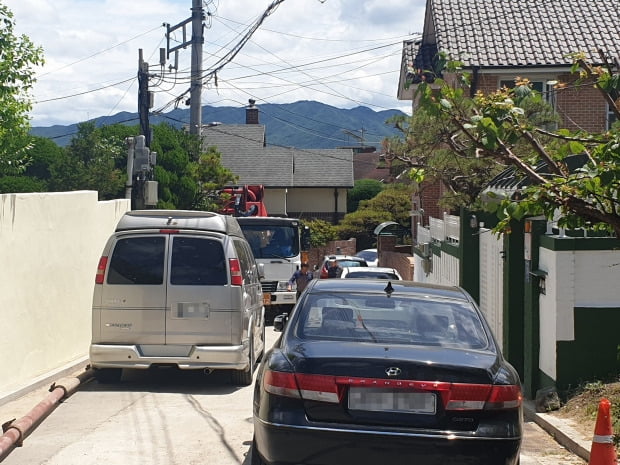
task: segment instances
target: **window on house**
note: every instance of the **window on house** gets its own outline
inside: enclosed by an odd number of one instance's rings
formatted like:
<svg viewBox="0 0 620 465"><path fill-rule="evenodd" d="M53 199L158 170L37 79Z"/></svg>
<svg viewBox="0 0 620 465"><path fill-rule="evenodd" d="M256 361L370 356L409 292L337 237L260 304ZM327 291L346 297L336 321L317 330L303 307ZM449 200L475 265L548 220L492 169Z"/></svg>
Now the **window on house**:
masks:
<svg viewBox="0 0 620 465"><path fill-rule="evenodd" d="M543 99L555 109L555 91L554 86L556 83L556 81L530 81L532 85L532 89L542 94ZM500 80L500 88L506 87L510 89L515 87L515 80Z"/></svg>

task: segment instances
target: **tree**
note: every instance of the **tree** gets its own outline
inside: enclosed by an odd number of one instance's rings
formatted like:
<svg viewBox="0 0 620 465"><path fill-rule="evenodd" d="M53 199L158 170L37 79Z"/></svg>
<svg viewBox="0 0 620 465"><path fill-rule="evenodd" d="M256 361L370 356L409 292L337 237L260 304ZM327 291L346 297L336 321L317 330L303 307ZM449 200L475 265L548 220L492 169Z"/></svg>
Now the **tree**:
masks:
<svg viewBox="0 0 620 465"><path fill-rule="evenodd" d="M511 220L519 220L526 216L543 215L549 219L557 220L559 227L575 228L582 227L612 231L620 237L620 132L617 125L605 134L591 134L564 130L554 131L540 125L525 109L529 100L537 97L528 80L517 79L514 88L504 88L487 95L479 92L473 97L467 97L464 91L469 85L469 76L461 71L459 62L451 62L447 69L458 77L454 85L437 78L434 84L436 91L423 81L418 88L419 106L431 117L448 122L447 130L440 138L459 159L470 161L480 159L511 166L530 183L520 191L518 198L505 198L489 204L488 208L496 212L500 220L495 230L505 230ZM605 66L595 67L585 62L582 55L575 54L573 72L580 71L580 76L575 85L593 85L599 90L616 116L620 118L619 101L620 77L602 55ZM586 161L580 169L569 169L566 157L581 153ZM559 83L560 88L568 84Z"/></svg>
<svg viewBox="0 0 620 465"><path fill-rule="evenodd" d="M460 130L454 123L451 113L438 112L433 108L421 106L410 117L399 115L393 117L389 120L402 134L383 141L383 146L387 161L391 163L401 161L410 167L410 178L418 183L418 189L421 191L439 181L448 188L439 201L439 205L446 211L458 210L462 206L471 207L477 203L481 192L486 186L489 180L506 168L506 164L500 160L482 157L473 157L463 153L458 139L453 136ZM529 120L540 126L548 126L556 124L558 119L551 106L542 100L540 94L530 92L522 101L524 112ZM458 89L457 96L453 101L453 114L468 115L474 112L472 99L465 98L463 89ZM515 145L515 152L524 155L532 150L522 142Z"/></svg>
<svg viewBox="0 0 620 465"><path fill-rule="evenodd" d="M346 239L356 237L358 249L370 248L375 244L376 238L373 231L378 225L386 221L393 221L398 223L405 229L410 229L411 222L410 217L412 188L408 185L391 185L369 200L361 201L358 210L346 215L337 227L339 238Z"/></svg>
<svg viewBox="0 0 620 465"><path fill-rule="evenodd" d="M126 157L127 151L123 133L128 134L132 132L132 128L120 125L113 131L97 128L94 122L83 122L78 125L78 131L66 149L64 155L54 160L50 167L51 178L49 184L52 191L96 190L100 200L107 200L124 197L126 173L122 166L126 166Z"/></svg>
<svg viewBox="0 0 620 465"><path fill-rule="evenodd" d="M310 231L310 241L311 247L318 247L326 245L330 241L338 239L336 226L335 226L325 220L315 219L316 220L304 221L304 226L308 227Z"/></svg>
<svg viewBox="0 0 620 465"><path fill-rule="evenodd" d="M189 134L168 124L163 123L154 127L154 139L151 149L158 153L158 158L155 170L155 178L159 184L159 197L158 208L210 210L218 210L221 206L218 191L226 185L236 183L237 179L235 175L221 164L221 154L213 148L209 148L206 152L202 152L201 145L197 136Z"/></svg>
<svg viewBox="0 0 620 465"><path fill-rule="evenodd" d="M43 52L41 48L34 45L26 35L16 36L14 30L15 25L12 12L4 5L0 4L0 175L7 174L15 174L22 172L27 161L26 152L31 141L29 134L30 125L27 114L32 106L29 93L35 81L34 72L34 67L43 63Z"/></svg>
<svg viewBox="0 0 620 465"><path fill-rule="evenodd" d="M360 201L370 199L376 196L384 187L380 181L371 179L360 179L354 182L354 187L348 191L347 198L347 212L349 213L357 210Z"/></svg>

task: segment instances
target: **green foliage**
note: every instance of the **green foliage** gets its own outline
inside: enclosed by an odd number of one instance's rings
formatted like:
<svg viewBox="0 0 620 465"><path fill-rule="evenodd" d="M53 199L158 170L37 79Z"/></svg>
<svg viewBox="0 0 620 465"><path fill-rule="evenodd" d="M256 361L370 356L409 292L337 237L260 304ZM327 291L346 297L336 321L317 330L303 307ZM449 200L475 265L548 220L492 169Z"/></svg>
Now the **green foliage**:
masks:
<svg viewBox="0 0 620 465"><path fill-rule="evenodd" d="M356 238L358 249L370 248L375 245L376 237L373 231L378 225L386 221L395 221L406 229L410 228L411 221L410 216L412 187L405 185L391 185L369 200L361 201L357 211L347 214L337 227L338 236L342 239Z"/></svg>
<svg viewBox="0 0 620 465"><path fill-rule="evenodd" d="M0 175L7 174L14 174L22 172L27 162L26 152L31 141L29 134L30 125L27 115L32 106L29 94L35 80L34 67L43 63L43 53L41 48L34 45L26 35L16 36L14 30L15 25L12 12L4 5L0 4L0 155Z"/></svg>
<svg viewBox="0 0 620 465"><path fill-rule="evenodd" d="M497 213L500 220L496 230L504 230L511 221L542 214L549 219L557 220L559 226L569 228L585 227L591 229L613 231L620 236L620 136L617 125L605 134L572 133L566 130L550 132L556 120L528 80L516 78L514 87L501 89L489 94L478 93L472 98L465 96L461 88L438 79L435 83L440 90L431 89L426 83L421 83L418 90L419 107L434 135L459 163L449 165L469 183L473 180L488 180L493 171L484 172L488 167L513 165L520 175L528 179L529 186L521 191L518 198L506 198L488 208ZM594 83L617 116L620 90L620 79L610 73L611 66L593 68L578 57L576 69L581 69L581 77L577 84L584 82ZM569 169L565 157L582 152L586 160L583 169ZM484 183L476 183L477 189L471 190L467 203L472 204ZM437 155L445 148L437 147L432 156L425 159L435 168ZM457 190L450 182L452 178L441 175L437 176ZM545 173L536 168L544 164L546 168Z"/></svg>
<svg viewBox="0 0 620 465"><path fill-rule="evenodd" d="M401 184L392 184L373 198L360 204L361 209L365 210L384 211L389 212L390 216L389 221L395 221L405 228L410 230L411 220L411 198L413 191L412 186Z"/></svg>
<svg viewBox="0 0 620 465"><path fill-rule="evenodd" d="M164 123L154 127L154 139L151 149L158 153L157 165L155 169L155 178L159 184L159 197L158 208L201 210L217 210L221 205L217 191L226 185L235 183L238 179L231 171L221 165L221 154L211 147L205 152L201 152L198 138Z"/></svg>
<svg viewBox="0 0 620 465"><path fill-rule="evenodd" d="M347 212L352 212L357 210L360 201L370 199L377 195L384 188L383 184L379 181L371 179L362 179L355 181L353 188L348 191L347 198Z"/></svg>
<svg viewBox="0 0 620 465"><path fill-rule="evenodd" d="M310 239L311 247L318 247L326 245L330 241L338 239L336 226L326 221L317 219L318 220L304 221L304 225L310 228Z"/></svg>
<svg viewBox="0 0 620 465"><path fill-rule="evenodd" d="M358 209L357 211L347 214L337 227L338 237L342 239L356 238L357 242L357 249L371 248L375 243L376 239L373 232L376 227L383 222L391 220L391 214L387 211L379 211L367 209Z"/></svg>
<svg viewBox="0 0 620 465"><path fill-rule="evenodd" d="M20 193L43 192L47 192L47 185L44 181L31 177L20 175L11 176L7 175L5 176L0 176L0 194L11 193Z"/></svg>
<svg viewBox="0 0 620 465"><path fill-rule="evenodd" d="M96 128L94 121L78 124L78 132L61 156L53 160L49 168L51 176L49 184L51 191L98 190L99 200L106 200L124 197L126 173L121 167L126 164L126 146L123 137L119 137L118 133L112 133ZM122 132L129 132L130 128L125 128Z"/></svg>
<svg viewBox="0 0 620 465"><path fill-rule="evenodd" d="M50 166L55 160L64 156L64 149L51 140L43 137L34 137L30 148L27 153L30 161L24 173L25 176L47 181L51 178Z"/></svg>

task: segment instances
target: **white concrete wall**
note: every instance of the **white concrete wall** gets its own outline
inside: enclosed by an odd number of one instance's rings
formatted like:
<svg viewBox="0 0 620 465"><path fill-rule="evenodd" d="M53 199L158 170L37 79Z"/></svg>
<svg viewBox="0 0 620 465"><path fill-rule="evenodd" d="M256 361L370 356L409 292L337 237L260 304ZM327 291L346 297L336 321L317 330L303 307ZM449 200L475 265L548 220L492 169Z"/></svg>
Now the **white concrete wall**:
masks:
<svg viewBox="0 0 620 465"><path fill-rule="evenodd" d="M334 210L334 188L299 188L281 189L267 188L265 192L264 200L267 210L270 215L280 215L289 214L289 212L323 212L332 213ZM338 213L346 213L347 203L347 189L338 189Z"/></svg>
<svg viewBox="0 0 620 465"><path fill-rule="evenodd" d="M566 251L556 252L540 248L539 269L547 272L546 283L546 294L539 297L540 313L540 369L552 378L556 379L556 341L574 341L574 307L620 307L620 250L588 251Z"/></svg>
<svg viewBox="0 0 620 465"><path fill-rule="evenodd" d="M322 211L331 213L334 212L335 199L334 194L335 189L331 188L297 188L288 190L288 207L290 211L303 212L320 212ZM337 211L340 213L346 213L347 203L347 189L338 189L338 207Z"/></svg>
<svg viewBox="0 0 620 465"><path fill-rule="evenodd" d="M273 215L285 215L287 208L287 194L286 189L274 189L270 188L265 190L264 195L264 201L268 214Z"/></svg>
<svg viewBox="0 0 620 465"><path fill-rule="evenodd" d="M86 357L90 341L92 291L97 264L105 242L123 213L130 209L129 200L98 202L96 191L80 191L78 192L27 194L0 194L0 311L2 322L0 326L0 399L26 386L36 379Z"/></svg>

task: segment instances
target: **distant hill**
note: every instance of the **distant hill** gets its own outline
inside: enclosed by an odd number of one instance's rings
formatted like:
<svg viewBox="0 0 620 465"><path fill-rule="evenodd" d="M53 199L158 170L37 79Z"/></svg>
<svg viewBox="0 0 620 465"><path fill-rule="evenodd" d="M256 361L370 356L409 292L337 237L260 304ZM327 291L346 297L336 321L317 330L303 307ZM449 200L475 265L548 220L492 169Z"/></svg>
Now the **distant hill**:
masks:
<svg viewBox="0 0 620 465"><path fill-rule="evenodd" d="M333 148L345 146L359 146L362 142L359 138L363 136L363 146L375 146L379 151L383 138L398 134L394 128L385 123L391 116L404 114L398 110L388 110L377 112L362 106L350 109L342 109L313 101L301 101L289 104L269 104L259 105L259 123L266 126L267 144L272 145L310 149ZM228 124L245 124L245 108L203 106L202 121L204 125L216 122ZM77 131L77 124L65 125L57 125L46 127L32 127L31 134L52 139L59 145L66 146ZM163 115L150 115L150 125L166 122L176 127L189 123L189 109L177 109ZM119 123L131 125L139 124L137 113L122 112L112 116L95 118L97 126Z"/></svg>

